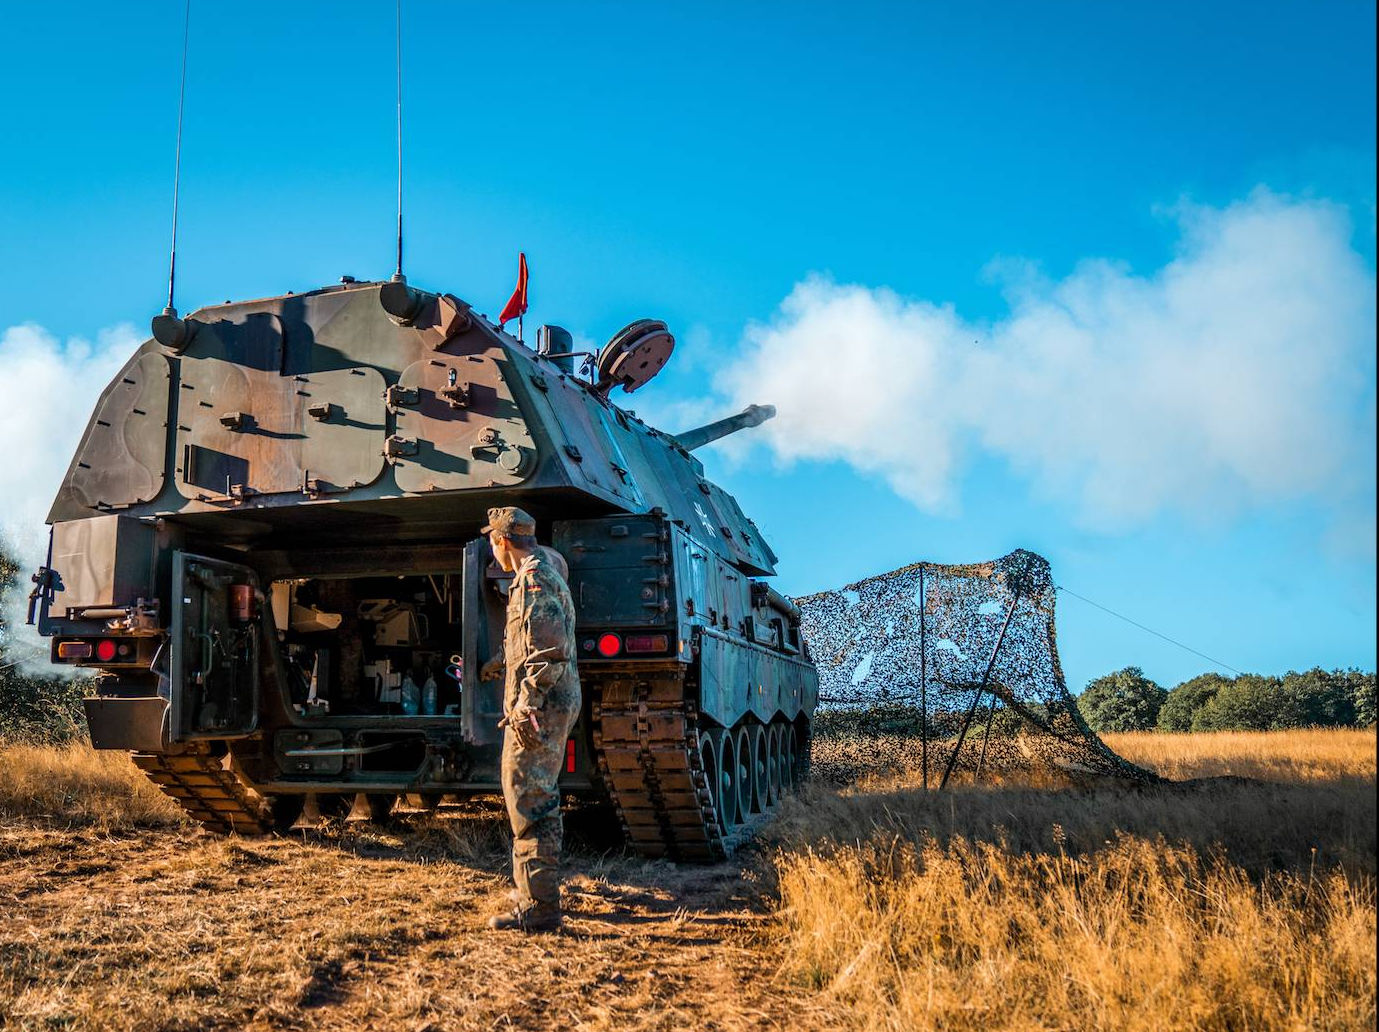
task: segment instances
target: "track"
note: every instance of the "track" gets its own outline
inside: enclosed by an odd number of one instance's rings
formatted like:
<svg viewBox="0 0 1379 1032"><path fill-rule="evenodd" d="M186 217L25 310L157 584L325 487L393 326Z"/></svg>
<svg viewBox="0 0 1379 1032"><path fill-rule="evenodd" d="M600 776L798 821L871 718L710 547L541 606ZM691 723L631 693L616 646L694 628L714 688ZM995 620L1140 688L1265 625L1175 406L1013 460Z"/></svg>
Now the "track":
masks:
<svg viewBox="0 0 1379 1032"><path fill-rule="evenodd" d="M260 836L272 830L273 823L264 800L245 785L233 770L226 766L226 756L214 754L209 745L199 745L192 751L173 755L142 753L133 753L132 760L160 789L196 820L212 830Z"/></svg>
<svg viewBox="0 0 1379 1032"><path fill-rule="evenodd" d="M769 802L757 807L742 805L727 822L721 819L724 800L737 790L733 776L724 777L705 767L705 743L733 741L732 732L700 727L695 703L687 701L684 680L675 676L664 680L607 682L597 688L592 708L592 730L600 774L618 812L627 841L643 857L708 862L726 858L772 811L780 795L779 787L770 794ZM790 784L798 762L791 752Z"/></svg>

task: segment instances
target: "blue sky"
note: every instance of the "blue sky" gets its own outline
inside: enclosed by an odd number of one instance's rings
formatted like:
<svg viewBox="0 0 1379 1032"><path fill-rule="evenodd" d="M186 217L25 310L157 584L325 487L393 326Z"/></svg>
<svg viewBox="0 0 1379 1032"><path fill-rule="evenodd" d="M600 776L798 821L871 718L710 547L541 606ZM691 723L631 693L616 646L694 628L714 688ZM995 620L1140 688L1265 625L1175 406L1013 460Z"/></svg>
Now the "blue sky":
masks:
<svg viewBox="0 0 1379 1032"><path fill-rule="evenodd" d="M672 367L628 404L667 423L725 412L745 398L783 406L773 437L707 455L710 468L756 518L782 556L780 586L793 593L832 587L921 558L968 562L1024 546L1045 554L1068 587L1245 671L1375 663L1374 477L1375 5L1366 2L1275 4L449 4L404 0L408 278L496 313L511 287L519 248L531 260L531 325L550 320L598 342L638 316L666 318L681 341ZM39 413L11 403L4 428L18 457L0 484L8 521L51 487L33 422L88 403L107 352L124 349L163 305L182 3L8 5L0 48L0 333L7 394L33 400L46 368L57 396ZM392 4L193 2L183 167L179 308L391 273L394 175ZM1066 596L1060 603L1060 644L1071 687L1127 663L1170 685L1210 665ZM73 441L47 434L64 464Z"/></svg>

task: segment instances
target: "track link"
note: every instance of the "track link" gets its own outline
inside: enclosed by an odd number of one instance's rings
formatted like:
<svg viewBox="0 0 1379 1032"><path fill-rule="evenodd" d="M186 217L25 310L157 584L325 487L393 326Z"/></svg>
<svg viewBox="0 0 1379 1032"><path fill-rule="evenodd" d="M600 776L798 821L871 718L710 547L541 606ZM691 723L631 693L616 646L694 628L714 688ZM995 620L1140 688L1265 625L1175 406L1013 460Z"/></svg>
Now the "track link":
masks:
<svg viewBox="0 0 1379 1032"><path fill-rule="evenodd" d="M200 745L187 752L175 754L134 753L132 759L151 781L196 820L211 830L227 833L234 832L245 835L263 835L271 830L272 822L264 800L246 786L226 764L226 756L214 754L209 746Z"/></svg>
<svg viewBox="0 0 1379 1032"><path fill-rule="evenodd" d="M665 680L605 683L593 702L592 729L600 773L616 807L628 841L641 856L701 861L719 860L727 855L715 812L714 799L700 761L696 710L684 697L684 683L679 677Z"/></svg>
<svg viewBox="0 0 1379 1032"><path fill-rule="evenodd" d="M647 859L664 857L680 861L711 862L727 858L772 812L758 814L738 825L726 836L722 833L713 792L703 767L699 744L700 727L696 705L688 700L683 678L647 681L606 682L596 691L592 707L592 732L600 774L617 810L628 843Z"/></svg>

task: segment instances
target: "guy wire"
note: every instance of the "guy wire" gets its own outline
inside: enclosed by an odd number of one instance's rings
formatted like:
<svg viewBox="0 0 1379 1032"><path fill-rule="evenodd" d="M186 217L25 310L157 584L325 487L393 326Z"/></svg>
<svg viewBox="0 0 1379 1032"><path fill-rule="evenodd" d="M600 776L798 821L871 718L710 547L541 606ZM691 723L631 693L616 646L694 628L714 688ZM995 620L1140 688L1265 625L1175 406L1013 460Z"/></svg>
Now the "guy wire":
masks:
<svg viewBox="0 0 1379 1032"><path fill-rule="evenodd" d="M1208 655L1183 643L1104 606L1069 589L1062 585L1056 585L1056 591L1070 595L1110 615L1214 664L1230 671L1239 676L1242 672L1229 664Z"/></svg>
<svg viewBox="0 0 1379 1032"><path fill-rule="evenodd" d="M175 271L180 179L180 159L183 131L183 123L189 32L189 20L191 0L186 0L184 11L184 35L182 55L175 157L174 190L172 210L172 225L167 309L170 313L175 311L174 304Z"/></svg>
<svg viewBox="0 0 1379 1032"><path fill-rule="evenodd" d="M396 0L396 26L395 37L396 51L395 55L396 87L397 197L397 230L395 279L403 280L403 183L402 96L401 0Z"/></svg>

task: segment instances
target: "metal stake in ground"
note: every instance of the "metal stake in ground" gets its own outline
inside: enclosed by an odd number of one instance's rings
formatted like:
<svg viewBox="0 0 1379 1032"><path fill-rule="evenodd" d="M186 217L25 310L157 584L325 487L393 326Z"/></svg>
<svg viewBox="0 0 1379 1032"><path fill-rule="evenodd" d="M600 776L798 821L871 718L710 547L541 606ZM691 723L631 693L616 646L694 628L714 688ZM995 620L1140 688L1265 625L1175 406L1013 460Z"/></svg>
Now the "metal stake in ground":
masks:
<svg viewBox="0 0 1379 1032"><path fill-rule="evenodd" d="M920 657L921 725L921 759L923 788L928 791L928 739L930 731L927 710L927 660L926 605L924 566L919 567L920 631Z"/></svg>

